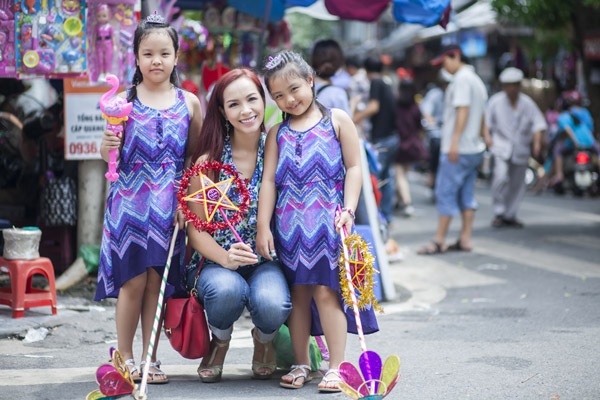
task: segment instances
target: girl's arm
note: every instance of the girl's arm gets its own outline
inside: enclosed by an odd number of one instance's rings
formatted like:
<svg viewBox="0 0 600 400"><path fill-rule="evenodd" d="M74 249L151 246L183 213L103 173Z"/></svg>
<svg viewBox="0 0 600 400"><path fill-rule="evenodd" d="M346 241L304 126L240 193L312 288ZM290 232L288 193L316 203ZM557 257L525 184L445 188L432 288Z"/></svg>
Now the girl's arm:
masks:
<svg viewBox="0 0 600 400"><path fill-rule="evenodd" d="M360 144L356 127L350 118L345 112L337 109L332 109L332 117L338 132L342 153L343 161L346 169L346 173L344 187L344 209L348 209L352 212L342 212L340 219L336 221L336 226L339 231L344 224L350 233L354 220L354 212L357 206L362 186L362 173L360 149Z"/></svg>
<svg viewBox="0 0 600 400"><path fill-rule="evenodd" d="M215 262L228 269L235 270L240 266L255 264L259 260L249 246L243 243L235 243L228 249L221 247L210 234L204 231L198 231L191 222L187 228L189 244L204 257ZM188 206L192 212L199 216L201 220L206 220L202 204L189 202ZM188 189L189 194L195 193L201 188L200 177L196 176L190 180L190 185ZM205 161L206 157L200 157L197 162L200 163Z"/></svg>
<svg viewBox="0 0 600 400"><path fill-rule="evenodd" d="M270 224L275 206L276 200L275 174L278 161L278 147L276 138L280 123L270 128L266 141L264 155L264 163L262 179L259 193L257 226L257 236L256 247L259 254L268 260L272 260L271 252L275 251L273 236L270 228Z"/></svg>
<svg viewBox="0 0 600 400"><path fill-rule="evenodd" d="M189 167L191 163L191 157L198 144L203 121L203 115L200 101L197 96L189 92L184 91L186 103L190 116L190 120L188 130L188 138L186 152L185 168Z"/></svg>

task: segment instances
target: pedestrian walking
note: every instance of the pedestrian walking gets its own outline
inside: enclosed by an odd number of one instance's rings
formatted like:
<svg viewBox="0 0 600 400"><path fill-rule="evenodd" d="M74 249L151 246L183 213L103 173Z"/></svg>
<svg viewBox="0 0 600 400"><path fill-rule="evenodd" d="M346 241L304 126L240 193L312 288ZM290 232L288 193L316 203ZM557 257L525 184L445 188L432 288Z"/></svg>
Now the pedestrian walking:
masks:
<svg viewBox="0 0 600 400"><path fill-rule="evenodd" d="M369 99L364 110L358 110L354 113L353 120L356 125L360 125L364 119L369 118L371 123L370 140L374 145L377 151L380 168L377 175L382 196L380 205L380 209L388 224L392 221L395 195L395 185L393 171L393 165L399 145L399 138L396 127L395 112L395 99L392 87L384 78L382 61L374 57L368 57L363 64L370 82Z"/></svg>
<svg viewBox="0 0 600 400"><path fill-rule="evenodd" d="M491 96L487 105L485 115L485 141L494 158L494 165L491 188L493 201L494 218L492 222L492 227L523 227L523 223L516 218L519 206L524 196L526 187L524 179L531 153L536 159L540 154L543 131L547 129L547 123L541 111L532 99L520 91L521 83L524 76L521 70L513 67L509 67L502 71L498 78L502 86L502 91Z"/></svg>
<svg viewBox="0 0 600 400"><path fill-rule="evenodd" d="M438 215L438 226L434 237L429 244L418 251L419 254L438 254L450 250L468 251L472 250L472 224L478 205L474 195L474 185L477 175L477 169L482 160L485 147L482 137L484 109L487 98L487 92L484 83L467 61L459 45L448 45L443 48L440 56L431 61L432 65L440 65L454 77L446 90L444 120L441 142L441 153L435 192ZM461 215L461 228L460 237L451 246L446 246L446 237L452 218L459 214Z"/></svg>
<svg viewBox="0 0 600 400"><path fill-rule="evenodd" d="M262 257L270 258L271 251L275 250L281 262L290 287L293 307L288 321L295 360L290 372L282 377L280 386L297 390L310 380L309 336L325 335L330 354L329 367L318 387L319 391L339 392L340 375L338 368L344 358L347 331L357 333L353 311L342 306L338 266L340 252L339 231L343 226L351 230L362 183L358 133L349 116L343 110L326 108L314 99L314 71L298 53L282 51L265 64L264 79L268 90L284 114L283 122L271 128L267 139L263 177L259 200L257 248ZM378 331L373 308L361 313L365 333ZM336 218L336 210L341 204L344 210ZM274 232L270 230L272 216L274 220ZM314 301L316 308L310 306Z"/></svg>
<svg viewBox="0 0 600 400"><path fill-rule="evenodd" d="M105 213L98 276L98 283L95 300L111 297L117 298L116 323L118 347L134 380L141 378L133 357L133 339L141 316L143 344L142 355L147 353L169 246L176 214L176 182L181 179L184 167L189 165L191 150L197 142L202 123L202 111L197 97L179 88L176 69L179 40L175 29L165 23L163 18L154 14L141 23L135 31L133 46L137 64L132 87L119 95L133 102L133 108L125 125L124 134L119 138L109 130L104 131L100 152L103 159L108 162L110 150L119 150L118 177L110 186ZM185 253L185 236L181 233L172 259L169 282L178 287L181 280L178 272L183 265ZM155 345L149 370L149 383L165 383L169 380L156 359ZM177 216L179 227L183 227L184 217L179 211Z"/></svg>
<svg viewBox="0 0 600 400"><path fill-rule="evenodd" d="M414 211L408 178L408 173L410 166L414 163L427 157L426 151L421 134L423 130L422 125L422 115L419 107L415 100L416 90L413 81L403 80L399 82L398 91L399 92L396 109L396 126L399 136L400 144L394 161L396 184L398 191L398 206L403 216L408 217L413 215Z"/></svg>
<svg viewBox="0 0 600 400"><path fill-rule="evenodd" d="M428 85L426 93L419 105L423 116L423 123L428 141L429 159L429 168L428 187L434 190L440 155L441 132L442 128L444 112L444 101L445 91L452 77L445 69L440 69L437 82L433 82ZM435 197L432 193L432 200L435 201Z"/></svg>

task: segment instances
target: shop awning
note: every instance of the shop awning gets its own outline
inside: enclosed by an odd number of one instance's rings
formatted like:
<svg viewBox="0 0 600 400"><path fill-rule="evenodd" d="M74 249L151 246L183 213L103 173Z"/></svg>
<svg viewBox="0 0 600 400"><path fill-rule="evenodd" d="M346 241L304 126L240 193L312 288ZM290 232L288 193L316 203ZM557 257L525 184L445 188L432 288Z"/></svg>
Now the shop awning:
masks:
<svg viewBox="0 0 600 400"><path fill-rule="evenodd" d="M392 12L396 21L418 23L425 26L430 26L438 23L444 12L450 5L450 0L314 0L227 0L226 4L246 14L262 19L266 18L270 21L278 21L284 17L286 9L300 7L313 7L308 13L317 18L326 19L333 17L350 20L357 20L367 22L375 22L391 5L393 8ZM178 0L175 5L181 9L202 9L206 4L215 0Z"/></svg>

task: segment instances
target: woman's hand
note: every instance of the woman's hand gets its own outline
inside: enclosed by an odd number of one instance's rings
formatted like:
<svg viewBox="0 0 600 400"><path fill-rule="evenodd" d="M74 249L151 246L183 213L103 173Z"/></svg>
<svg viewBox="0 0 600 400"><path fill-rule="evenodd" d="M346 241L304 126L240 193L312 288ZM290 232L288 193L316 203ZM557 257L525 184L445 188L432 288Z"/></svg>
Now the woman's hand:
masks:
<svg viewBox="0 0 600 400"><path fill-rule="evenodd" d="M234 243L227 252L227 261L224 267L231 270L237 270L241 266L251 265L257 263L258 259L257 255L253 253L252 249L244 243Z"/></svg>
<svg viewBox="0 0 600 400"><path fill-rule="evenodd" d="M273 237L272 233L270 229L262 229L259 227L257 231L256 245L257 251L261 256L270 261L273 261L273 257L276 256Z"/></svg>
<svg viewBox="0 0 600 400"><path fill-rule="evenodd" d="M350 234L354 222L354 218L348 210L344 209L341 213L337 213L334 222L336 227L336 231L339 233L343 226L345 226L347 234Z"/></svg>

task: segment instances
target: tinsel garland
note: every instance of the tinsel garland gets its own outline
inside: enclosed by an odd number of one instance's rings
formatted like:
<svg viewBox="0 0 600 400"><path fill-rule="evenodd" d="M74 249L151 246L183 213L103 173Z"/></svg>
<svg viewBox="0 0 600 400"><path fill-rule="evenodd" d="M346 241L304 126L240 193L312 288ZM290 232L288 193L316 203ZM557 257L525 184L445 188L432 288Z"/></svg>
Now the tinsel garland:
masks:
<svg viewBox="0 0 600 400"><path fill-rule="evenodd" d="M382 308L378 303L373 291L373 274L379 272L374 269L374 257L369 250L368 245L360 235L356 234L352 234L347 236L344 243L347 247L350 259L348 261L351 269L352 283L356 296L359 310L365 310L369 305L379 312L383 312ZM343 249L341 250L338 264L339 268L340 286L345 305L352 309L353 305L350 293L351 288L345 273L345 263L346 261Z"/></svg>
<svg viewBox="0 0 600 400"><path fill-rule="evenodd" d="M233 226L244 218L244 214L248 211L250 199L250 193L244 182L232 165L223 163L216 161L206 161L199 164L195 164L185 171L182 177L177 194L178 203L180 208L183 212L186 220L192 223L197 230L201 231L205 231L211 234L219 230L229 227L226 221L211 221L203 220L191 211L185 199L188 195L188 189L192 178L202 175L206 175L208 171L215 171L217 178L222 169L226 174L233 177L233 186L236 192L240 194L241 198L240 204L236 204L239 210L229 217L229 221Z"/></svg>

